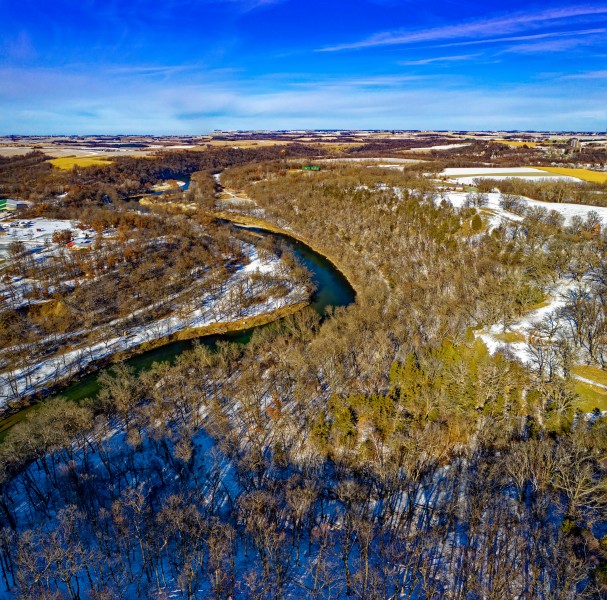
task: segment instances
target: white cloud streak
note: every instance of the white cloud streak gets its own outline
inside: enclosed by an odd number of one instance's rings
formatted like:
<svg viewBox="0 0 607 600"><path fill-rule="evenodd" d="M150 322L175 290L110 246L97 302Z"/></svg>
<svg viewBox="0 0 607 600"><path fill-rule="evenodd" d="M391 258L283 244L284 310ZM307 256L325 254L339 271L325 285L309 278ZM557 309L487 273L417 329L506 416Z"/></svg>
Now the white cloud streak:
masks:
<svg viewBox="0 0 607 600"><path fill-rule="evenodd" d="M482 56L479 54L469 54L467 55L445 56L428 58L416 60L406 61L400 61L396 64L403 66L421 66L430 64L434 63L447 62L445 63L454 62L467 61Z"/></svg>
<svg viewBox="0 0 607 600"><path fill-rule="evenodd" d="M546 26L553 26L559 22L568 22L580 19L584 21L596 16L607 15L607 5L586 5L552 9L529 13L483 19L417 31L382 32L360 41L335 45L319 49L323 52L333 52L387 46L446 40L471 37L493 37Z"/></svg>
<svg viewBox="0 0 607 600"><path fill-rule="evenodd" d="M592 71L584 73L567 75L560 78L562 79L581 80L594 80L607 79L607 70L600 70L596 71Z"/></svg>
<svg viewBox="0 0 607 600"><path fill-rule="evenodd" d="M507 42L528 41L555 38L566 38L591 35L605 33L607 29L603 28L595 28L593 29L587 29L570 31L550 32L546 33L492 38L488 38L480 40L470 40L436 45L433 47L442 48L459 47L466 46L495 44Z"/></svg>

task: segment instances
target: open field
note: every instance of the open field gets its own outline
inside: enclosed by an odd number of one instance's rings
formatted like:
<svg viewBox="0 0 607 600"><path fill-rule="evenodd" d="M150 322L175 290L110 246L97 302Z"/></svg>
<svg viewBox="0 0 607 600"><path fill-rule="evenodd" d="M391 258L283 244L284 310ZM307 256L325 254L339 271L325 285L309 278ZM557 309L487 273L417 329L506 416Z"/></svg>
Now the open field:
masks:
<svg viewBox="0 0 607 600"><path fill-rule="evenodd" d="M579 397L574 406L584 413L589 413L596 409L603 411L607 411L607 390L580 381L576 383L574 388Z"/></svg>
<svg viewBox="0 0 607 600"><path fill-rule="evenodd" d="M286 145L290 141L278 139L274 140L260 140L256 139L250 140L242 139L244 140L217 140L213 139L204 143L205 146L224 147L237 147L241 148L262 147L281 145Z"/></svg>
<svg viewBox="0 0 607 600"><path fill-rule="evenodd" d="M607 172L599 172L587 169L563 168L559 167L536 167L539 169L558 175L577 178L584 181L596 183L607 183Z"/></svg>
<svg viewBox="0 0 607 600"><path fill-rule="evenodd" d="M493 167L481 168L448 168L438 175L441 178L446 178L463 185L473 185L475 179L483 179L483 178L500 180L510 178L519 178L539 181L546 180L554 180L579 181L582 179L572 174L551 172L545 169L530 167L519 167L505 168ZM573 169L562 169L562 171L576 171Z"/></svg>
<svg viewBox="0 0 607 600"><path fill-rule="evenodd" d="M576 375L585 379L592 380L598 384L607 386L607 372L597 367L588 365L580 365L572 368L572 373Z"/></svg>
<svg viewBox="0 0 607 600"><path fill-rule="evenodd" d="M49 161L53 166L63 170L69 170L75 167L102 166L110 164L111 160L104 158L92 156L83 156L81 157L68 157L56 158Z"/></svg>
<svg viewBox="0 0 607 600"><path fill-rule="evenodd" d="M383 167L386 165L402 165L423 163L425 161L418 159L397 158L389 157L365 157L361 158L357 157L341 157L339 158L328 158L316 159L314 163L353 163L366 164Z"/></svg>
<svg viewBox="0 0 607 600"><path fill-rule="evenodd" d="M456 143L452 144L444 144L432 146L422 147L415 147L406 149L405 152L423 152L442 151L455 149L470 146L470 143Z"/></svg>
<svg viewBox="0 0 607 600"><path fill-rule="evenodd" d="M0 145L0 156L4 157L8 157L24 155L33 151L40 151L53 158L86 157L106 158L110 159L116 155L123 156L145 157L158 151L160 148L124 148L92 147L88 146L84 147L80 147L76 145L65 146L53 145L32 144L30 145L20 145L14 146Z"/></svg>

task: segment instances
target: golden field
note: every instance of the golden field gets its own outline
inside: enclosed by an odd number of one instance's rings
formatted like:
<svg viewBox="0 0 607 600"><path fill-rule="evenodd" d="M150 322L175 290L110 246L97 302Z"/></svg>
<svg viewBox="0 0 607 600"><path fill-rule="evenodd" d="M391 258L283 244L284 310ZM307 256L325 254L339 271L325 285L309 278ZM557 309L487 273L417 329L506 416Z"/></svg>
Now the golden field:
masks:
<svg viewBox="0 0 607 600"><path fill-rule="evenodd" d="M514 141L498 140L494 140L495 142L507 145L513 147L524 147L522 146L534 147L538 146L538 143L534 142Z"/></svg>
<svg viewBox="0 0 607 600"><path fill-rule="evenodd" d="M69 170L75 167L102 166L110 164L112 161L108 159L104 158L89 156L83 156L79 157L62 157L53 159L49 161L54 167L64 170Z"/></svg>
<svg viewBox="0 0 607 600"><path fill-rule="evenodd" d="M607 172L599 172L588 169L565 168L557 167L533 167L551 173L559 175L574 177L588 182L599 183L603 183L607 182Z"/></svg>

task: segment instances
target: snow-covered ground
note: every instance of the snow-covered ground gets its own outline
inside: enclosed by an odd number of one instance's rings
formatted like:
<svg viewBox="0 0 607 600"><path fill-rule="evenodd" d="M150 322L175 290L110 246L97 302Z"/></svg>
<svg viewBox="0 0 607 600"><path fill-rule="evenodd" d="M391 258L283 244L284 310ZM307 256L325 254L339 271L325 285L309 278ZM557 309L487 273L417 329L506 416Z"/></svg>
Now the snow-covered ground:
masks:
<svg viewBox="0 0 607 600"><path fill-rule="evenodd" d="M578 216L585 219L591 211L595 211L607 226L607 207L566 203L552 203L539 201L527 198L523 198L523 200L529 208L542 208L549 211L553 210L556 211L565 217L565 224L570 224L573 217ZM501 193L494 192L486 194L488 201L487 208L495 213L495 217L490 224L495 225L503 221L521 221L522 217L501 208L500 205ZM452 205L459 208L463 206L467 198L468 194L464 192L446 192L442 194Z"/></svg>
<svg viewBox="0 0 607 600"><path fill-rule="evenodd" d="M540 169L525 167L499 168L500 167L478 167L476 168L447 168L438 175L442 178L447 178L452 181L462 185L473 185L475 179L481 179L486 178L500 180L512 177L540 181L544 180L580 182L581 180L573 177L554 174Z"/></svg>
<svg viewBox="0 0 607 600"><path fill-rule="evenodd" d="M51 243L52 236L56 231L71 230L74 241L81 241L85 239L87 235L92 239L96 233L92 230L85 230L78 228L78 222L74 221L40 218L33 219L7 219L0 221L0 225L5 231L0 233L0 258L5 258L8 254L8 248L12 242L17 241L23 242L28 250L42 249L47 243ZM10 226L16 223L16 226Z"/></svg>
<svg viewBox="0 0 607 600"><path fill-rule="evenodd" d="M548 299L545 306L532 311L515 321L509 324L507 332L521 334L526 340L529 329L538 324L549 315L554 315L559 309L565 305L565 294L577 285L573 280L561 279L548 291ZM508 348L519 360L528 365L532 359L527 341L513 342L503 342L497 336L504 333L502 325L496 324L478 334L492 354L500 349Z"/></svg>
<svg viewBox="0 0 607 600"><path fill-rule="evenodd" d="M560 279L548 291L548 297L544 306L528 313L522 317L508 325L507 332L521 335L521 341L507 342L499 339L500 334L504 333L502 325L496 324L477 333L478 337L482 339L492 354L500 349L507 349L525 364L530 364L533 359L527 341L529 330L550 315L554 321L563 325L558 313L559 309L565 305L565 295L580 284L570 279ZM562 203L551 203L523 198L528 208L542 208L549 211L553 210L565 217L565 225L570 224L573 217L578 216L585 220L590 212L596 212L607 227L607 207ZM488 203L486 207L491 214L488 227L492 228L504 223L520 221L524 218L519 215L500 208L501 193L487 193ZM467 200L468 194L463 192L443 192L440 200L445 199L456 207L461 208ZM593 381L585 380L586 382L599 387L605 387ZM568 327L562 327L562 331L568 331ZM574 375L576 379L584 380Z"/></svg>
<svg viewBox="0 0 607 600"><path fill-rule="evenodd" d="M518 175L527 174L532 176L535 175L551 175L547 172L539 169L527 167L512 167L508 168L490 167L470 167L466 168L447 168L440 174L449 177L453 177L477 175L490 176L494 174L513 175Z"/></svg>
<svg viewBox="0 0 607 600"><path fill-rule="evenodd" d="M427 147L416 147L407 150L413 152L420 152L439 151L455 149L460 148L467 147L471 145L470 143L457 143L453 144L438 145Z"/></svg>
<svg viewBox="0 0 607 600"><path fill-rule="evenodd" d="M209 294L199 299L199 307L186 314L181 311L143 326L131 327L126 334L73 350L37 363L26 368L0 374L0 407L20 396L28 395L42 388L49 387L61 380L71 377L85 369L89 364L150 341L171 335L183 329L198 328L217 323L226 323L271 312L283 307L305 301L308 297L307 291L302 287L293 287L286 296L278 298L269 297L264 301L244 308L239 300L243 293L243 285L255 293L255 285L249 278L257 273L275 273L278 280L287 281L279 274L284 264L276 257L264 260L259 257L254 246L250 246L250 263L235 273L225 284L221 293L216 295Z"/></svg>
<svg viewBox="0 0 607 600"><path fill-rule="evenodd" d="M385 157L378 158L374 157L370 158L354 158L349 157L345 158L318 159L314 161L317 163L375 163L398 164L412 164L424 162L416 159L395 158Z"/></svg>
<svg viewBox="0 0 607 600"><path fill-rule="evenodd" d="M181 189L186 186L186 182L181 180L168 180L158 184L153 185L151 189L158 192L163 192L170 191L176 185Z"/></svg>

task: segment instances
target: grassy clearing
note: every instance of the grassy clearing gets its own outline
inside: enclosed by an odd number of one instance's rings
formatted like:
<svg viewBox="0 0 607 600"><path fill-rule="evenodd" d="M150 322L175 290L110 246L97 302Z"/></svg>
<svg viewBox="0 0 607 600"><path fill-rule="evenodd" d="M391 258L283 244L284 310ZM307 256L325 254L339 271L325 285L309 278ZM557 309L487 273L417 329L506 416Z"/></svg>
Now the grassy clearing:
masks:
<svg viewBox="0 0 607 600"><path fill-rule="evenodd" d="M64 170L71 170L76 166L80 167L97 166L104 166L109 165L112 161L108 159L104 158L88 156L84 156L80 157L66 157L56 158L49 161L54 167Z"/></svg>
<svg viewBox="0 0 607 600"><path fill-rule="evenodd" d="M587 169L564 168L556 167L533 167L553 174L572 177L580 179L584 181L596 183L603 183L607 182L607 173L594 171Z"/></svg>
<svg viewBox="0 0 607 600"><path fill-rule="evenodd" d="M606 371L594 366L581 365L573 368L572 373L576 375L603 385L607 385L607 371Z"/></svg>
<svg viewBox="0 0 607 600"><path fill-rule="evenodd" d="M607 391L583 382L577 382L574 387L575 392L578 394L579 398L574 407L585 413L589 413L598 408L599 410L603 411L607 410Z"/></svg>
<svg viewBox="0 0 607 600"><path fill-rule="evenodd" d="M518 332L504 332L506 333L496 334L493 336L498 340L507 343L513 343L526 342L526 337L522 333Z"/></svg>
<svg viewBox="0 0 607 600"><path fill-rule="evenodd" d="M487 221L478 213L471 218L463 220L458 233L463 236L469 237L470 236L477 235L486 231L487 231Z"/></svg>
<svg viewBox="0 0 607 600"><path fill-rule="evenodd" d="M542 301L538 303L529 306L526 311L527 313L544 308L550 305L550 300L549 296L545 296L547 297Z"/></svg>

